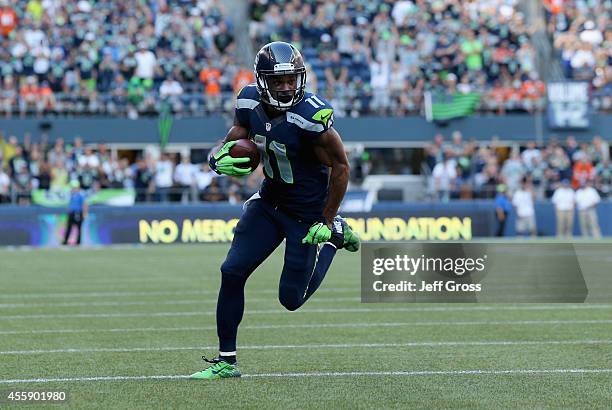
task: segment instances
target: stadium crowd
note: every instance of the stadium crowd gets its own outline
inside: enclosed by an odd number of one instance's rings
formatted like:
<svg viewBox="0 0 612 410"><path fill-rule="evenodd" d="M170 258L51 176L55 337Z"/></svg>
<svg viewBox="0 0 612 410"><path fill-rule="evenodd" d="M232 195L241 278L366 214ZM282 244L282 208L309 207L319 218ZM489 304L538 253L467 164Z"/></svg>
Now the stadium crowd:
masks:
<svg viewBox="0 0 612 410"><path fill-rule="evenodd" d="M612 2L603 0L575 1L545 0L545 5L548 19L548 31L555 47L558 52L565 78L581 81L588 81L591 85L591 91L592 103L596 109L608 110L612 109L612 22L611 18L612 10Z"/></svg>
<svg viewBox="0 0 612 410"><path fill-rule="evenodd" d="M141 152L131 161L125 156L112 153L105 144L87 145L78 137L68 144L61 137L49 144L45 139L34 143L27 134L21 145L15 136L4 137L0 134L0 203L31 203L33 189L64 190L76 179L84 190L95 191L106 188L134 188L138 202L160 201L183 202L206 201L227 201L237 204L256 192L263 178L261 166L247 178L238 179L218 175L210 170L206 162L194 164L188 153L166 153L150 147ZM512 195L526 181L533 189L536 199L549 199L565 179L575 190L588 182L594 186L602 198L612 198L612 167L609 144L599 136L593 137L591 142L577 142L573 136L562 141L553 138L541 147L531 140L521 147L517 142L510 146L503 144L494 136L489 143L465 141L460 132L454 132L449 142L440 134L423 151L422 173L428 176L429 190L433 198L445 201L456 199L492 199L501 185ZM373 156L366 150L352 150L348 152L352 167L352 181L357 187L369 173L412 173L410 166L385 170L385 157Z"/></svg>
<svg viewBox="0 0 612 410"><path fill-rule="evenodd" d="M66 1L54 0L0 0L0 113L9 116L15 114L118 114L136 118L139 113L150 114L170 109L195 115L231 109L235 90L252 81L251 70L239 66L234 59L234 38L221 1L178 2L170 0L145 1L131 0Z"/></svg>
<svg viewBox="0 0 612 410"><path fill-rule="evenodd" d="M531 29L525 25L524 17L516 8L517 0L462 1L458 0L344 1L250 0L251 27L250 32L255 45L274 40L290 41L301 49L309 65L311 88L329 99L339 115L359 115L365 113L388 115L402 115L421 112L424 92L430 91L433 95L478 92L481 96L480 110L502 113L511 110L532 110L543 107L544 84L538 79L535 64L535 51L529 40Z"/></svg>
<svg viewBox="0 0 612 410"><path fill-rule="evenodd" d="M0 112L6 114L114 114L135 117L139 114L153 114L166 110L192 115L231 110L233 93L253 79L251 70L236 63L234 37L221 1L116 1L2 0L0 11ZM300 48L309 63L310 87L332 101L338 115L386 114L401 115L422 111L424 92L431 91L433 96L476 92L482 96L479 109L486 111L533 110L542 106L543 86L535 71L535 51L529 41L530 31L516 7L517 0L460 1L388 0L333 1L329 0L250 0L250 32L257 49L265 42L279 39L291 41Z"/></svg>
<svg viewBox="0 0 612 410"><path fill-rule="evenodd" d="M193 164L188 155L161 153L157 150L145 150L132 163L126 158L113 155L105 144L94 146L84 144L82 138L75 138L72 143L66 143L60 137L51 144L44 142L32 142L29 136L25 135L24 144L19 144L15 136L10 136L5 140L0 134L0 203L30 204L32 199L32 190L65 191L72 181L78 181L82 189L92 192L107 188L121 188L135 189L136 201L143 202L158 201L162 202L215 201L227 201L237 203L244 200L257 191L263 176L260 167L247 178L239 179L219 176L208 168L207 163Z"/></svg>
<svg viewBox="0 0 612 410"><path fill-rule="evenodd" d="M552 138L544 146L538 146L535 141L530 141L522 148L517 144L510 146L502 146L495 136L489 144L480 144L474 141L464 141L460 132L454 132L450 142L445 141L442 135L437 135L432 143L427 146L425 152L425 170L430 176L430 189L440 200L481 198L490 199L494 198L498 189L502 188L511 194L520 188L522 183L527 182L533 190L536 199L551 198L555 190L566 181L576 190L587 183L593 184L602 197L612 197L612 167L609 144L599 136L594 136L590 143L584 142L578 143L574 136L569 136L564 142Z"/></svg>

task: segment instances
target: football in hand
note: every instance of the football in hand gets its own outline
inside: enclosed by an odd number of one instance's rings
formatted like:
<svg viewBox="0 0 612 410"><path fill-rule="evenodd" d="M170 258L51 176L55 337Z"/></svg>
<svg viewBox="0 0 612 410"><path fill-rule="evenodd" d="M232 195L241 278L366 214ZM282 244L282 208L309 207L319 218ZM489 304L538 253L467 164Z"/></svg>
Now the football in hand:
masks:
<svg viewBox="0 0 612 410"><path fill-rule="evenodd" d="M231 147L229 153L231 157L235 158L248 157L251 161L239 164L236 164L236 166L242 168L250 168L254 170L259 165L260 161L260 155L257 147L255 143L249 139L239 139L235 145Z"/></svg>

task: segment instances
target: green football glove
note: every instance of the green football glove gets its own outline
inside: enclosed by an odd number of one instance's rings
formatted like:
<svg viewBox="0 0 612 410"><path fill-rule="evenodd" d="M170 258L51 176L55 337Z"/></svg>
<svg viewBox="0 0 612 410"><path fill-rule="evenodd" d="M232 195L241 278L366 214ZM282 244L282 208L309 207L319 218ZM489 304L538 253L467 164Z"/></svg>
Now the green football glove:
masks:
<svg viewBox="0 0 612 410"><path fill-rule="evenodd" d="M327 242L330 240L332 233L331 229L325 223L319 222L320 223L315 223L310 227L308 232L306 236L302 240L302 244L310 244L314 245Z"/></svg>
<svg viewBox="0 0 612 410"><path fill-rule="evenodd" d="M238 141L230 141L223 145L223 147L216 153L209 158L209 165L212 170L219 174L222 174L230 176L244 176L251 173L253 169L251 168L242 168L235 165L249 162L251 160L247 157L234 158L230 156L229 151Z"/></svg>

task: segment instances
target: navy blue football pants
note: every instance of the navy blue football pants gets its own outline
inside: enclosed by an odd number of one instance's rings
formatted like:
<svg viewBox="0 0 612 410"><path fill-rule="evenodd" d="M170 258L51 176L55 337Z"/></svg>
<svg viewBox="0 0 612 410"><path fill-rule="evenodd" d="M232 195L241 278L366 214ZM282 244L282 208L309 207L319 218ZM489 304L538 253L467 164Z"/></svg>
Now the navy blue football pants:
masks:
<svg viewBox="0 0 612 410"><path fill-rule="evenodd" d="M286 309L293 311L301 307L320 285L334 257L336 250L331 244L325 244L319 252L317 246L302 244L302 240L306 235L311 224L300 221L275 208L272 204L262 199L257 199L248 203L245 211L236 227L231 247L225 260L221 267L222 278L217 307L217 329L221 353L235 352L237 332L244 310L244 288L249 275L286 239L284 262L279 285L279 301Z"/></svg>

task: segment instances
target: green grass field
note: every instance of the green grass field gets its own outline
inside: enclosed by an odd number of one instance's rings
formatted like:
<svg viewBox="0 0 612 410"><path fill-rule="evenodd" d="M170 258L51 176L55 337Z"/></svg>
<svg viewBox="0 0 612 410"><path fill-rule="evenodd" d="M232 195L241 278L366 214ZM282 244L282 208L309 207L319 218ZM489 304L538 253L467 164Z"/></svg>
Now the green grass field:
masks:
<svg viewBox="0 0 612 410"><path fill-rule="evenodd" d="M610 408L612 404L612 305L388 304L360 304L359 256L340 251L320 291L299 312L285 312L276 297L282 258L282 248L253 274L247 285L247 310L239 334L239 359L244 378L206 383L183 378L205 366L199 356L216 354L215 308L219 277L218 269L228 245L154 247L69 250L0 250L0 391L25 390L66 391L73 408L295 408L440 408L459 407L482 408Z"/></svg>

